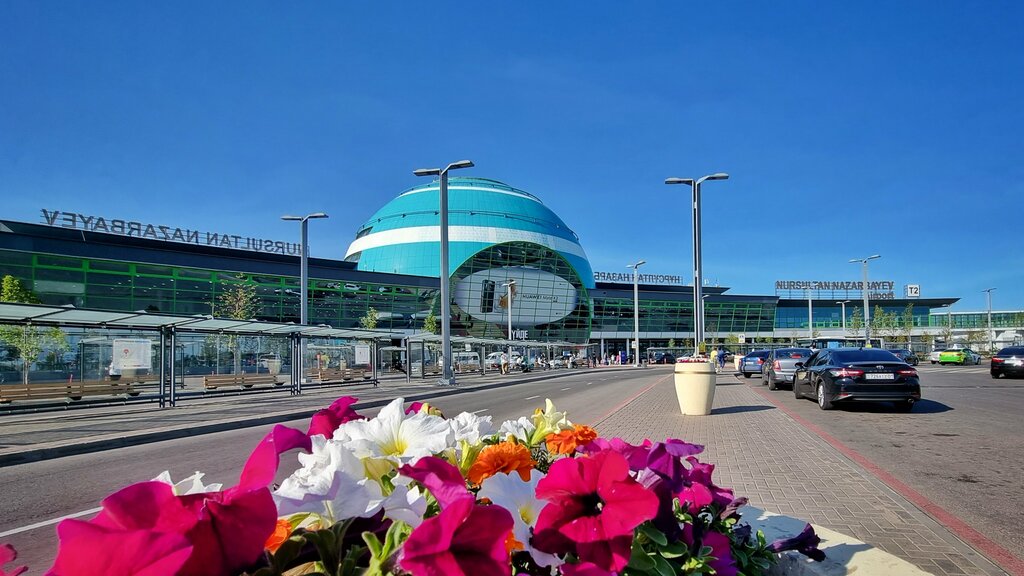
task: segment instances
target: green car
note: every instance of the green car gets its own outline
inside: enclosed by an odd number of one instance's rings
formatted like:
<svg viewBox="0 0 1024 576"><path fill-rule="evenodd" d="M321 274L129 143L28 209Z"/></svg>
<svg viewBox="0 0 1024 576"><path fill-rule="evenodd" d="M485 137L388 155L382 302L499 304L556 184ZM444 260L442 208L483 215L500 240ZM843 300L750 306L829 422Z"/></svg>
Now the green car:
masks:
<svg viewBox="0 0 1024 576"><path fill-rule="evenodd" d="M939 363L943 365L950 364L956 364L965 365L969 364L978 365L980 362L980 355L969 349L955 349L942 351L939 356Z"/></svg>

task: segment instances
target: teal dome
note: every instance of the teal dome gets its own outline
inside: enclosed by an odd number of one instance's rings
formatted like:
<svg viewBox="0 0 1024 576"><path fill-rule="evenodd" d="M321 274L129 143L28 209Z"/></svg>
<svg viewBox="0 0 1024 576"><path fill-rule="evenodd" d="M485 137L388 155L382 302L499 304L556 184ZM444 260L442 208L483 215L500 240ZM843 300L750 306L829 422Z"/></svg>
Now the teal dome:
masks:
<svg viewBox="0 0 1024 576"><path fill-rule="evenodd" d="M499 244L524 243L539 245L558 253L570 264L586 288L593 288L593 271L577 236L564 222L534 195L494 180L479 178L449 177L449 275L453 275L461 265L483 250ZM361 226L346 254L346 261L357 262L358 270L434 277L439 277L440 242L439 211L439 180L406 190L385 205Z"/></svg>

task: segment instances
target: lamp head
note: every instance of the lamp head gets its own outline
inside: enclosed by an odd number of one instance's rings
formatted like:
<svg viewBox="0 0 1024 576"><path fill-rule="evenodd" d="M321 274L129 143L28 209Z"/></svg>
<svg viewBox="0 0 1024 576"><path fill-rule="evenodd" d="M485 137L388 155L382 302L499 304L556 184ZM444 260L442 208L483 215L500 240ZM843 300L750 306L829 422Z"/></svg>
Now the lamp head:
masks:
<svg viewBox="0 0 1024 576"><path fill-rule="evenodd" d="M303 217L297 216L289 215L285 215L281 217L281 219L287 221L301 221Z"/></svg>
<svg viewBox="0 0 1024 576"><path fill-rule="evenodd" d="M309 215L306 217L307 219L324 218L328 218L327 214L322 212L318 212Z"/></svg>
<svg viewBox="0 0 1024 576"><path fill-rule="evenodd" d="M727 173L719 172L704 177L703 180L725 180L729 178L729 176Z"/></svg>
<svg viewBox="0 0 1024 576"><path fill-rule="evenodd" d="M445 170L449 170L474 167L474 163L469 160L462 160L449 164Z"/></svg>
<svg viewBox="0 0 1024 576"><path fill-rule="evenodd" d="M672 177L665 180L665 184L682 184L691 185L695 182L693 179Z"/></svg>
<svg viewBox="0 0 1024 576"><path fill-rule="evenodd" d="M415 176L433 176L441 174L441 169L417 169L413 172Z"/></svg>

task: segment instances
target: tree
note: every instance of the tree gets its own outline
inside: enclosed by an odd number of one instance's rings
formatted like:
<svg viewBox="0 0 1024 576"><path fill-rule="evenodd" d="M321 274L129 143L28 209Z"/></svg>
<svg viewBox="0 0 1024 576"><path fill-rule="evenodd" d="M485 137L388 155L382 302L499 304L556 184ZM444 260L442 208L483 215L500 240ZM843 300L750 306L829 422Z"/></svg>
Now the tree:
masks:
<svg viewBox="0 0 1024 576"><path fill-rule="evenodd" d="M854 335L858 335L862 333L864 328L864 321L863 312L860 307L854 307L849 320L848 327L848 331Z"/></svg>
<svg viewBox="0 0 1024 576"><path fill-rule="evenodd" d="M439 333L439 326L437 317L434 312L432 308L431 308L428 314L424 319L423 326L423 330L432 334L436 334Z"/></svg>
<svg viewBox="0 0 1024 576"><path fill-rule="evenodd" d="M374 307L370 307L362 318L359 319L359 323L361 327L368 330L372 330L377 327L379 320L379 313Z"/></svg>
<svg viewBox="0 0 1024 576"><path fill-rule="evenodd" d="M911 342L911 337L913 332L914 324L913 304L908 303L903 312L900 319L901 329L906 342Z"/></svg>
<svg viewBox="0 0 1024 576"><path fill-rule="evenodd" d="M29 379L29 372L31 365L44 350L50 350L56 353L66 351L68 347L66 336L63 331L56 327L44 329L30 326L0 325L0 341L12 348L22 360L22 381L27 386ZM0 301L13 303L36 304L40 301L34 293L23 287L19 279L13 276L5 275L0 286Z"/></svg>
<svg viewBox="0 0 1024 576"><path fill-rule="evenodd" d="M986 338L986 333L984 330L970 329L965 336L965 340L968 347L973 349Z"/></svg>
<svg viewBox="0 0 1024 576"><path fill-rule="evenodd" d="M255 318L260 310L260 302L255 284L249 281L243 273L236 276L238 283L228 285L225 289L217 298L214 309L216 315L221 317L242 320L249 320ZM228 338L228 346L232 351L235 375L241 373L242 348L251 344L251 339L245 339L232 333Z"/></svg>
<svg viewBox="0 0 1024 576"><path fill-rule="evenodd" d="M676 343L674 339L675 338L673 338L668 341L667 346L669 348L676 348Z"/></svg>
<svg viewBox="0 0 1024 576"><path fill-rule="evenodd" d="M737 344L739 343L739 339L738 335L730 333L726 336L725 342L729 344Z"/></svg>

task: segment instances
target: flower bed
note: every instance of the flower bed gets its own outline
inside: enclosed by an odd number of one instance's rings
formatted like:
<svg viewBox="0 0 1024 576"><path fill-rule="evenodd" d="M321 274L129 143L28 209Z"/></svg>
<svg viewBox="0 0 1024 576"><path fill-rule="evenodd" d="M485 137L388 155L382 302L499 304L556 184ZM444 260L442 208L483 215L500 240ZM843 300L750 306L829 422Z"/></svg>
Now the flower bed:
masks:
<svg viewBox="0 0 1024 576"><path fill-rule="evenodd" d="M742 522L738 511L747 501L712 482L714 466L697 459L704 447L674 439L632 445L618 438L602 438L590 427L573 423L549 401L533 414L493 426L489 418L467 413L446 420L435 407L396 399L370 420L350 409L355 399L346 396L313 416L308 432L277 425L252 452L235 486L204 485L200 473L176 484L165 474L153 481L131 485L103 499L101 512L91 520L66 519L57 526L60 544L52 575L330 575L571 575L763 574L781 550L795 549L820 558L810 525L797 538L770 543ZM281 454L297 449L300 467L274 487ZM0 562L13 559L13 553L0 556Z"/></svg>

